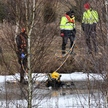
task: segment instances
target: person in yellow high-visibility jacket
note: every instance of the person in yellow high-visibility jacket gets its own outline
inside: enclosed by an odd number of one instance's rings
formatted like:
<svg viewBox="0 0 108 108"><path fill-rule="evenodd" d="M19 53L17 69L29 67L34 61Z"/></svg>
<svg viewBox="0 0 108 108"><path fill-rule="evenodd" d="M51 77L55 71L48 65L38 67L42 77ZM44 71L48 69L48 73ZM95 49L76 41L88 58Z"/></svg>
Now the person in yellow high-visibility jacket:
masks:
<svg viewBox="0 0 108 108"><path fill-rule="evenodd" d="M84 6L85 10L86 10L83 14L82 25L81 25L83 30L85 34L86 43L88 48L88 53L91 54L92 54L92 48L90 38L92 38L92 40L94 48L95 54L97 54L98 50L97 46L96 31L96 24L97 24L99 20L97 11L96 11L91 8L90 9L90 4L88 3L87 2Z"/></svg>
<svg viewBox="0 0 108 108"><path fill-rule="evenodd" d="M76 32L75 26L75 22L74 11L71 10L69 11L65 14L66 15L61 18L60 26L62 41L62 54L65 54L65 51L68 38L70 39L70 49L72 47Z"/></svg>

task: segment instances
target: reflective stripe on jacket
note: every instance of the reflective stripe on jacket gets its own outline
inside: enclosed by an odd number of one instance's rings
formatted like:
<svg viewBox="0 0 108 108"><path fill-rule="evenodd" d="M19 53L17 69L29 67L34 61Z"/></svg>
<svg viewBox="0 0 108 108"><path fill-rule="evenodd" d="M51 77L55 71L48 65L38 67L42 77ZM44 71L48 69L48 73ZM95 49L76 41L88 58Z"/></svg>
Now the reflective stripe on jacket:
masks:
<svg viewBox="0 0 108 108"><path fill-rule="evenodd" d="M75 27L75 17L71 18L67 15L66 15L61 18L60 29L63 30L73 30Z"/></svg>
<svg viewBox="0 0 108 108"><path fill-rule="evenodd" d="M95 11L91 9L87 10L87 11L83 13L83 18L82 23L89 24L97 23L99 20L97 11Z"/></svg>

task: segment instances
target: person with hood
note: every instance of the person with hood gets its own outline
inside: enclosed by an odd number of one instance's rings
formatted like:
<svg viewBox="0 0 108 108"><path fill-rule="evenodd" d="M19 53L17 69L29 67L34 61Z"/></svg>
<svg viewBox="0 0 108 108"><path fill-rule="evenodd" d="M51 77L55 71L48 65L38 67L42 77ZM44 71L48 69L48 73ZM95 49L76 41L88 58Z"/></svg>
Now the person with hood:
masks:
<svg viewBox="0 0 108 108"><path fill-rule="evenodd" d="M90 38L92 38L92 40L94 48L95 54L97 55L98 48L97 47L96 31L96 24L97 24L99 20L97 11L96 11L91 8L90 9L90 4L88 3L87 2L84 6L85 10L86 10L83 14L82 24L81 27L82 25L82 30L83 30L85 34L85 38L88 49L88 53L91 54L92 54L92 49L91 45Z"/></svg>
<svg viewBox="0 0 108 108"><path fill-rule="evenodd" d="M66 45L69 37L70 41L70 49L72 47L74 40L76 32L75 26L75 22L74 11L71 10L69 11L65 14L66 15L61 18L60 26L62 41L62 54L65 54Z"/></svg>
<svg viewBox="0 0 108 108"><path fill-rule="evenodd" d="M16 39L17 49L17 53L18 61L21 66L20 75L20 81L21 83L25 83L24 76L25 71L27 68L27 55L26 57L27 53L27 37L26 30L27 29L23 28L21 33L17 35ZM23 65L22 62L21 61L23 61Z"/></svg>

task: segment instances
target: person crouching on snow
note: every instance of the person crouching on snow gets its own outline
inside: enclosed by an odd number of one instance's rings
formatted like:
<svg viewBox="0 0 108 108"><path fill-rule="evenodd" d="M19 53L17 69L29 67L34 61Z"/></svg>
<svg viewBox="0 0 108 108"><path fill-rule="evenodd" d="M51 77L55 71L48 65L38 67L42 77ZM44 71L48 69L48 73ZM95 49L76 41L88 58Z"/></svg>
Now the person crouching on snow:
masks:
<svg viewBox="0 0 108 108"><path fill-rule="evenodd" d="M61 75L59 73L55 72L51 73L53 74L48 74L48 80L46 82L46 86L48 87L52 86L50 87L57 88L62 86L62 82L60 81Z"/></svg>

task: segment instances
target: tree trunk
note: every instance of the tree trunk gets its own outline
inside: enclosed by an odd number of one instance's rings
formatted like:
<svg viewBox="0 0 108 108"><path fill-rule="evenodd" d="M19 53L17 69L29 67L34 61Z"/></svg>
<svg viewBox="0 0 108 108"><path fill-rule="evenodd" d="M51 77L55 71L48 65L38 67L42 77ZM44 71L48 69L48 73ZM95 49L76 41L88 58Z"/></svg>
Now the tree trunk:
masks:
<svg viewBox="0 0 108 108"><path fill-rule="evenodd" d="M32 108L32 78L31 65L31 34L34 23L35 15L35 0L33 0L33 10L32 21L29 32L28 33L28 108Z"/></svg>

